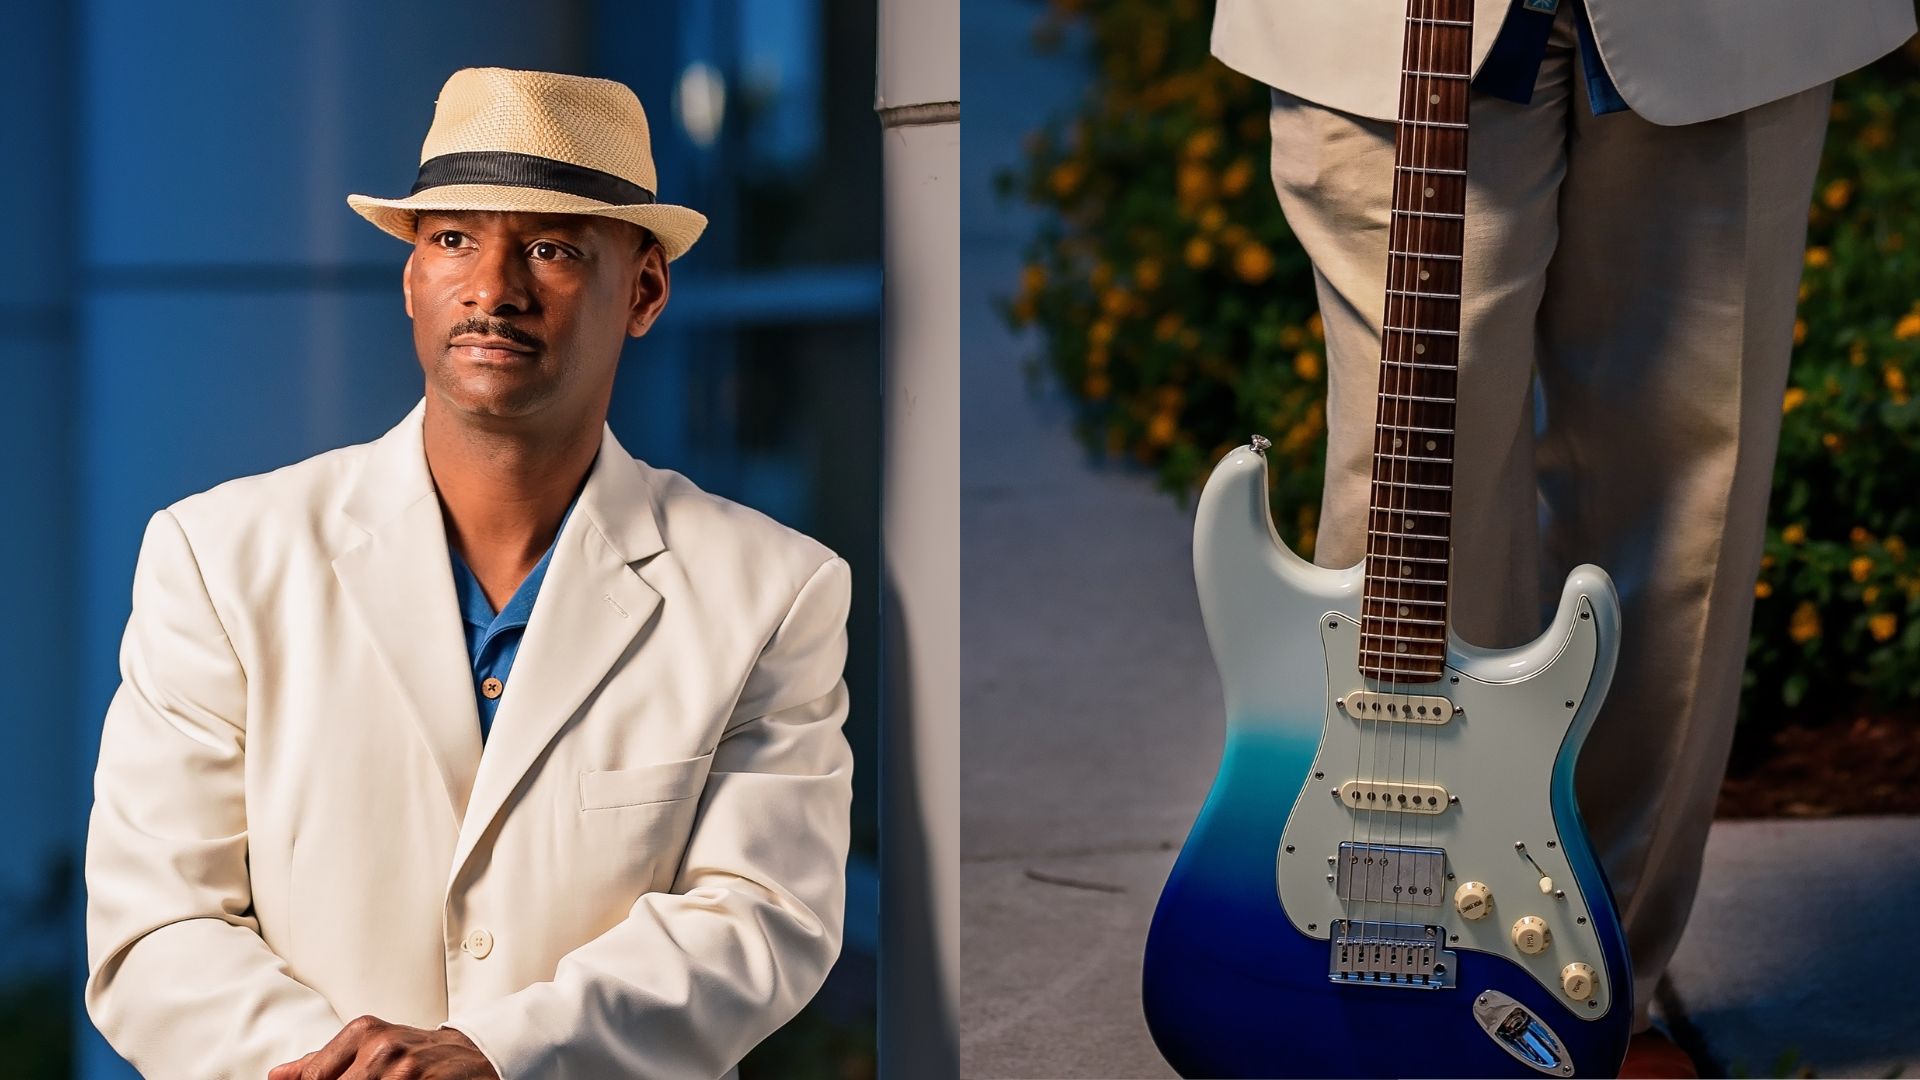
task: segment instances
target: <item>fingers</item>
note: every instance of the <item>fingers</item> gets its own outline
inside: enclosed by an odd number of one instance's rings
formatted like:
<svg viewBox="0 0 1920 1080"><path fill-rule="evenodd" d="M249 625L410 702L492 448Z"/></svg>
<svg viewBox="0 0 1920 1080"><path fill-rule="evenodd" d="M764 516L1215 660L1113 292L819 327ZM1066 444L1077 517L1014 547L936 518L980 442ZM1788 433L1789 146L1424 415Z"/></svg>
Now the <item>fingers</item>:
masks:
<svg viewBox="0 0 1920 1080"><path fill-rule="evenodd" d="M366 1042L381 1036L391 1025L375 1016L362 1015L349 1022L325 1046L301 1059L300 1067L286 1080L340 1080L354 1064Z"/></svg>
<svg viewBox="0 0 1920 1080"><path fill-rule="evenodd" d="M314 1055L310 1053L296 1060L273 1067L268 1074L267 1080L301 1080L300 1070Z"/></svg>

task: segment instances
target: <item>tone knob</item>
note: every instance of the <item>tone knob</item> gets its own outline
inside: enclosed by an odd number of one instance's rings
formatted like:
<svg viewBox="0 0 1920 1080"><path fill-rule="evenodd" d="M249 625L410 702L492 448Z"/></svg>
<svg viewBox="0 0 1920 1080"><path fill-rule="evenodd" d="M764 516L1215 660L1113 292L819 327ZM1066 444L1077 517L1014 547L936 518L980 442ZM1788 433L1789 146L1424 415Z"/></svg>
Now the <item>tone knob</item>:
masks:
<svg viewBox="0 0 1920 1080"><path fill-rule="evenodd" d="M1591 997L1594 989L1595 975L1593 968L1589 964L1575 962L1567 965L1561 972L1562 986L1563 991L1568 998L1577 1001L1584 1001Z"/></svg>
<svg viewBox="0 0 1920 1080"><path fill-rule="evenodd" d="M1478 881L1468 881L1459 886L1454 897L1455 906L1460 915L1467 920L1478 920L1487 915L1491 908L1492 900L1491 891L1487 885Z"/></svg>
<svg viewBox="0 0 1920 1080"><path fill-rule="evenodd" d="M1544 919L1530 915L1517 920L1513 925L1511 934L1513 943L1521 952L1530 955L1536 955L1544 951L1551 943L1551 933Z"/></svg>

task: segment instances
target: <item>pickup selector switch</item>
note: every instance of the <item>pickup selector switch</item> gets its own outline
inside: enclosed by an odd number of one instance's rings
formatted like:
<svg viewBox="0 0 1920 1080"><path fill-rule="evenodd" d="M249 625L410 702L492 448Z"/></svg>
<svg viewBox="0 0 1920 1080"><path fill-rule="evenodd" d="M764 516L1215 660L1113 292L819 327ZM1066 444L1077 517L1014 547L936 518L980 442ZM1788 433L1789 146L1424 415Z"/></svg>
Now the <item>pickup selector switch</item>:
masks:
<svg viewBox="0 0 1920 1080"><path fill-rule="evenodd" d="M1511 935L1514 946L1523 953L1529 955L1536 955L1544 951L1551 943L1551 933L1545 921L1541 917L1529 915L1517 920L1513 925Z"/></svg>
<svg viewBox="0 0 1920 1080"><path fill-rule="evenodd" d="M1460 915L1467 920L1479 920L1489 913L1492 903L1491 891L1487 885L1478 881L1469 881L1460 885L1454 895L1455 906Z"/></svg>

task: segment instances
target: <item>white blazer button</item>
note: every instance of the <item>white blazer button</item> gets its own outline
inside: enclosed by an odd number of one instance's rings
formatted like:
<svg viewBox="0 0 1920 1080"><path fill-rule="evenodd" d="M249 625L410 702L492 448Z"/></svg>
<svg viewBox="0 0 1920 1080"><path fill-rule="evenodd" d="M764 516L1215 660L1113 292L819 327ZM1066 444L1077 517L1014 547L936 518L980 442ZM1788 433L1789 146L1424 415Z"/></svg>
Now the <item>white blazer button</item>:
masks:
<svg viewBox="0 0 1920 1080"><path fill-rule="evenodd" d="M493 942L491 933L484 929L475 929L468 935L463 944L464 950L477 958L484 958L490 953Z"/></svg>

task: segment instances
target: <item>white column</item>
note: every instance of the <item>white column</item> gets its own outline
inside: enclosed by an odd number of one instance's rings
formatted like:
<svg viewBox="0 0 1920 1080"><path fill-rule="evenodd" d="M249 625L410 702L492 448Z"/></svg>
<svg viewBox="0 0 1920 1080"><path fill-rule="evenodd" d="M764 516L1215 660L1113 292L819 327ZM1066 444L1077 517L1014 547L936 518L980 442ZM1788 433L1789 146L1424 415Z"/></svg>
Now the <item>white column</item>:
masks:
<svg viewBox="0 0 1920 1080"><path fill-rule="evenodd" d="M884 129L886 302L885 417L882 504L885 639L881 795L881 947L879 983L879 1063L881 1077L938 1080L958 1074L960 655L959 389L959 5L957 0L879 0L877 108Z"/></svg>

